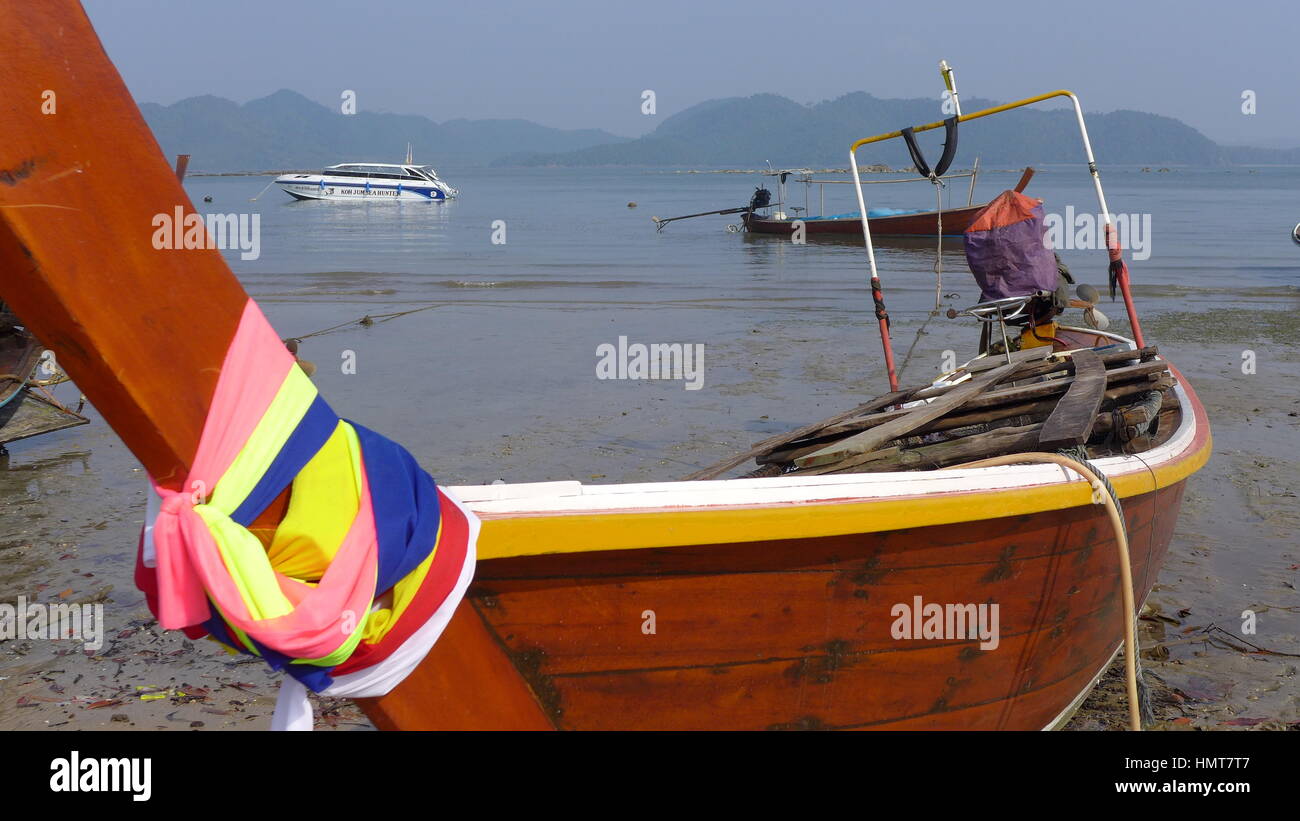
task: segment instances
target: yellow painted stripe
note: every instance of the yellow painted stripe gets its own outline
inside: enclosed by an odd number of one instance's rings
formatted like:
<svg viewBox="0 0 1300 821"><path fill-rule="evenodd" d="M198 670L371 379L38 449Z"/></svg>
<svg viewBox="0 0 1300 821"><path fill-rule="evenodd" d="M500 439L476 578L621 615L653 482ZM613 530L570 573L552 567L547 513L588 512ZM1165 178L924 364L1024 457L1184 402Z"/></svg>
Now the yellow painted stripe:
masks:
<svg viewBox="0 0 1300 821"><path fill-rule="evenodd" d="M736 543L866 533L977 521L1051 511L1091 504L1091 488L1081 480L1064 484L852 502L795 503L757 507L728 507L597 513L528 515L483 519L477 550L480 560L518 556ZM1180 483L1208 461L1211 445L1208 434L1205 444L1194 453L1150 471L1135 472L1111 480L1122 499Z"/></svg>

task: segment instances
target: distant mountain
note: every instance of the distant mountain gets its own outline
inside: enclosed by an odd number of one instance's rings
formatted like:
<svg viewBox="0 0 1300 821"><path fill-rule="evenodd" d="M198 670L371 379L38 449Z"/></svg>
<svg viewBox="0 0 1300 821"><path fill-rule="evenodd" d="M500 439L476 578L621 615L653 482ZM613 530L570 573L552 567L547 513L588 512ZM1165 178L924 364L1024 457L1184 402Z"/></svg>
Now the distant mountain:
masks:
<svg viewBox="0 0 1300 821"><path fill-rule="evenodd" d="M882 99L861 91L813 105L803 105L777 95L763 94L703 102L668 118L651 133L639 139L569 150L520 152L497 160L496 165L598 166L603 165L759 167L768 160L780 166L846 166L848 147L854 139L942 118L936 99ZM1068 109L1043 110L1025 109L961 125L959 136L959 163L966 166L977 155L985 165L1015 165L1079 161L1081 149L1074 113ZM1089 133L1096 155L1108 164L1224 164L1232 155L1196 130L1174 118L1123 110L1088 116ZM904 167L912 164L902 142L863 149L859 161ZM938 130L917 136L932 164L938 160L943 131ZM991 100L963 99L963 110L969 112L997 104Z"/></svg>
<svg viewBox="0 0 1300 821"><path fill-rule="evenodd" d="M1225 146L1223 150L1230 163L1238 164L1277 165L1293 165L1300 164L1300 148L1259 148L1240 146Z"/></svg>
<svg viewBox="0 0 1300 821"><path fill-rule="evenodd" d="M773 93L706 101L666 118L652 133L634 140L596 129L560 130L519 119L453 120L438 124L422 116L360 112L349 116L286 89L242 105L214 96L194 97L166 106L146 102L140 108L167 156L189 152L194 171L250 171L316 168L343 161L401 161L409 141L417 159L447 170L469 166L596 166L759 167L769 160L780 166L844 167L853 139L941 118L935 99L884 99L859 91L813 105L803 105ZM1220 146L1178 119L1140 112L1123 110L1088 116L1089 135L1102 163L1155 165L1300 164L1300 149ZM1082 154L1073 111L1025 109L961 125L957 166L967 166L978 155L985 167L1077 162ZM905 168L912 163L901 141L862 150L859 162ZM917 136L932 164L938 160L943 131L938 130ZM968 112L997 104L989 100L966 98L962 107Z"/></svg>
<svg viewBox="0 0 1300 821"><path fill-rule="evenodd" d="M451 120L440 124L418 115L385 114L362 111L348 116L286 89L242 105L211 95L186 99L167 106L147 102L139 107L166 155L192 154L192 171L240 171L286 169L313 169L343 161L401 162L408 142L413 145L415 160L443 169L486 165L526 145L543 152L566 152L629 139L596 129L560 130L519 119Z"/></svg>

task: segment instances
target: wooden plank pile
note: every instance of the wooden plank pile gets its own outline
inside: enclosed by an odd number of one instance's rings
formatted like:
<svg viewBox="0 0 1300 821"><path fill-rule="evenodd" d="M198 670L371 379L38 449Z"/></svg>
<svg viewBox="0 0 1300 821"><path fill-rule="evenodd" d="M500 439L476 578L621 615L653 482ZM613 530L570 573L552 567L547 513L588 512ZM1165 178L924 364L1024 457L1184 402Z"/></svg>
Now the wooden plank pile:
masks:
<svg viewBox="0 0 1300 821"><path fill-rule="evenodd" d="M689 480L715 478L753 458L759 467L748 476L802 475L934 469L1014 452L1050 451L1073 446L1090 446L1091 456L1144 449L1149 446L1152 425L1161 413L1172 414L1178 405L1170 389L1176 381L1154 347L1101 352L1087 349L1055 354L1045 347L1014 353L1009 363L1004 355L977 359L944 383L897 391L830 418L760 442L749 451L684 477Z"/></svg>

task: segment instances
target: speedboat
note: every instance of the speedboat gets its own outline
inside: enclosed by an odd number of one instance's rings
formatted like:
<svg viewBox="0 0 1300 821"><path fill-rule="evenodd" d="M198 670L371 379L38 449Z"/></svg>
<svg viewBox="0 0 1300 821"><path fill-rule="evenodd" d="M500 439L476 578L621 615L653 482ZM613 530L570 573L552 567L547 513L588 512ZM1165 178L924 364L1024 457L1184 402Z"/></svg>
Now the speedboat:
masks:
<svg viewBox="0 0 1300 821"><path fill-rule="evenodd" d="M440 179L433 167L424 165L377 163L344 163L331 166L316 174L288 174L279 176L274 182L292 197L302 200L418 200L422 201L443 200L456 197L459 191Z"/></svg>

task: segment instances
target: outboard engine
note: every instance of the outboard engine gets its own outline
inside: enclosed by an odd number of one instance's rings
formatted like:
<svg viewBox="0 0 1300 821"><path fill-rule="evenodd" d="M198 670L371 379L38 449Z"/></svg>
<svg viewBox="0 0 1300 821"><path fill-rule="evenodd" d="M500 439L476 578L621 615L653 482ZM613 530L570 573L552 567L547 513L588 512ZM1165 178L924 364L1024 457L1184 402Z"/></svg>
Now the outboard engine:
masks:
<svg viewBox="0 0 1300 821"><path fill-rule="evenodd" d="M771 201L771 192L763 186L758 186L751 198L748 209L752 211L769 205Z"/></svg>

